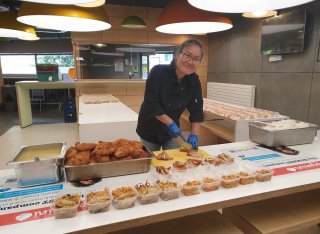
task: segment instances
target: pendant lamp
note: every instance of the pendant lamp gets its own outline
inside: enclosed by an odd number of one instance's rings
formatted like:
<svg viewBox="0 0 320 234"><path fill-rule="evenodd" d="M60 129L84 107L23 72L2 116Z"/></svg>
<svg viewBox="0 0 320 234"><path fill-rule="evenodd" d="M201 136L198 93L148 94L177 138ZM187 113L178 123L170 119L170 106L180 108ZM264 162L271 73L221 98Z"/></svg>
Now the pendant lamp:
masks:
<svg viewBox="0 0 320 234"><path fill-rule="evenodd" d="M121 26L127 28L145 28L146 26L146 24L143 19L137 16L133 15L132 16L126 17L122 22ZM134 11L134 0L133 0L132 11L133 13Z"/></svg>
<svg viewBox="0 0 320 234"><path fill-rule="evenodd" d="M0 13L0 37L13 38L17 38L24 37L28 38L32 37L36 37L36 34L34 28L30 26L21 23L16 20L17 16L17 14L13 12L3 12L5 13Z"/></svg>
<svg viewBox="0 0 320 234"><path fill-rule="evenodd" d="M267 10L263 11L259 11L251 12L246 12L242 14L243 17L250 18L262 18L269 17L277 15L277 11L271 10Z"/></svg>
<svg viewBox="0 0 320 234"><path fill-rule="evenodd" d="M264 10L274 10L286 8L295 6L310 2L314 0L187 0L191 5L195 7L203 10L216 12L233 13L237 13L252 12Z"/></svg>
<svg viewBox="0 0 320 234"><path fill-rule="evenodd" d="M77 6L84 7L96 7L101 6L105 4L105 0L95 0L95 1L87 3L80 4L76 4Z"/></svg>
<svg viewBox="0 0 320 234"><path fill-rule="evenodd" d="M20 7L17 20L23 23L41 28L57 30L79 32L100 31L109 29L111 26L109 22L109 18L103 7L87 8L69 5L57 5L34 3L27 2L23 2Z"/></svg>
<svg viewBox="0 0 320 234"><path fill-rule="evenodd" d="M145 28L146 26L146 24L143 19L137 16L128 16L130 17L126 17L123 21L121 25L122 27L129 28Z"/></svg>
<svg viewBox="0 0 320 234"><path fill-rule="evenodd" d="M40 38L36 36L32 36L28 37L20 37L17 39L28 41L35 41L40 40Z"/></svg>
<svg viewBox="0 0 320 234"><path fill-rule="evenodd" d="M230 19L221 15L214 13L200 10L191 6L186 0L171 0L168 4L164 9L161 14L159 18L156 30L163 33L176 34L203 34L220 31L227 30L233 27L232 22Z"/></svg>
<svg viewBox="0 0 320 234"><path fill-rule="evenodd" d="M20 0L22 1L38 3L52 4L65 5L79 4L83 4L95 2L98 0Z"/></svg>

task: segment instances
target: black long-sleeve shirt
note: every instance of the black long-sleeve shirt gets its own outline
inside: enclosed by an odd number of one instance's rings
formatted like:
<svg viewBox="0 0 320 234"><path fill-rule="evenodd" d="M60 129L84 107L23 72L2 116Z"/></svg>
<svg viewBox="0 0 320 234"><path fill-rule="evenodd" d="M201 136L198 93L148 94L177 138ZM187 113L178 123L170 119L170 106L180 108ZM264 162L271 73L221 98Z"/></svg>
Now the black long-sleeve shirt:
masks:
<svg viewBox="0 0 320 234"><path fill-rule="evenodd" d="M163 123L155 118L155 116L166 114L174 120L179 126L179 119L186 107L190 113L189 122L202 122L204 118L203 113L203 101L200 81L197 74L194 73L183 78L179 84L177 81L177 77L175 71L175 66L174 61L169 65L157 65L152 68L148 77L146 84L144 99L139 114L137 129L136 130L139 136L145 140L155 143L162 144L170 139L167 126Z"/></svg>

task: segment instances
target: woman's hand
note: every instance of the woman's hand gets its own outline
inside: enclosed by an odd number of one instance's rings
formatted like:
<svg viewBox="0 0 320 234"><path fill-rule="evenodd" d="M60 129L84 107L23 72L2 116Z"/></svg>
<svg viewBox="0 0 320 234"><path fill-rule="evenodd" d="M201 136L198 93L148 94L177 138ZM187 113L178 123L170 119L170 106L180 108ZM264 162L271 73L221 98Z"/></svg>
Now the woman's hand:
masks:
<svg viewBox="0 0 320 234"><path fill-rule="evenodd" d="M168 125L168 128L170 136L173 137L182 136L182 133L178 125L173 121L172 122L172 123Z"/></svg>
<svg viewBox="0 0 320 234"><path fill-rule="evenodd" d="M198 148L199 141L198 140L198 136L194 134L190 134L188 139L188 143L193 146L191 147L195 150L199 149Z"/></svg>

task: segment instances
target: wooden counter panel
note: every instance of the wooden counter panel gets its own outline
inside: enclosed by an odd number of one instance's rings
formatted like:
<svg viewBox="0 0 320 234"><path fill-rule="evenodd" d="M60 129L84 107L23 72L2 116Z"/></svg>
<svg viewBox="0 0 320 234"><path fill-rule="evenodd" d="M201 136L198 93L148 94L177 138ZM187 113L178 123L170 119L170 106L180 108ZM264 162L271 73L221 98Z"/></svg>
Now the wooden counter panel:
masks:
<svg viewBox="0 0 320 234"><path fill-rule="evenodd" d="M218 211L209 212L193 215L188 216L166 221L154 223L147 225L123 230L114 232L113 234L124 234L131 233L129 234L148 233L157 234L172 233L173 231L176 233L190 233L190 228L196 233L202 233L219 234L223 233L234 234L240 234L244 233L235 226L230 222L223 217Z"/></svg>
<svg viewBox="0 0 320 234"><path fill-rule="evenodd" d="M144 87L140 88L131 88L129 87L125 90L127 91L126 95L129 96L133 95L134 96L138 95L143 96L144 96L145 89Z"/></svg>
<svg viewBox="0 0 320 234"><path fill-rule="evenodd" d="M200 146L205 145L209 145L228 142L235 142L234 133L230 130L214 123L213 121L205 121L201 123L201 125L199 135L199 144ZM186 110L182 115L180 119L181 129L185 131L189 131L191 130L191 126L189 122L189 114ZM222 140L218 138L222 138L224 140Z"/></svg>
<svg viewBox="0 0 320 234"><path fill-rule="evenodd" d="M132 106L136 106L140 105L140 107L143 101L143 96L116 96L117 98L126 105L130 107Z"/></svg>
<svg viewBox="0 0 320 234"><path fill-rule="evenodd" d="M238 206L224 209L223 213L225 217L230 219L241 229L248 233L285 233L299 231L305 228L311 227L320 223L320 189L305 192L287 196L276 198L266 200Z"/></svg>

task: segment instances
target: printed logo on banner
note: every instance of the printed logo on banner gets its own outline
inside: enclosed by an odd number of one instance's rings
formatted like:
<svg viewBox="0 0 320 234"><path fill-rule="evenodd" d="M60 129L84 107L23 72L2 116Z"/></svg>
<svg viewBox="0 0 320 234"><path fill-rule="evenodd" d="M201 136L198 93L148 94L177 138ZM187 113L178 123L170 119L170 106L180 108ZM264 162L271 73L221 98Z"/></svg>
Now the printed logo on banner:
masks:
<svg viewBox="0 0 320 234"><path fill-rule="evenodd" d="M58 192L60 192L63 188L63 184L55 184L53 185L45 186L29 188L11 190L9 191L0 193L0 226L24 222L51 217L53 214L50 206L54 200Z"/></svg>
<svg viewBox="0 0 320 234"><path fill-rule="evenodd" d="M302 164L292 165L284 167L276 168L274 170L274 175L281 175L293 173L299 172L316 169L320 168L320 161L315 161L317 162L313 162Z"/></svg>

